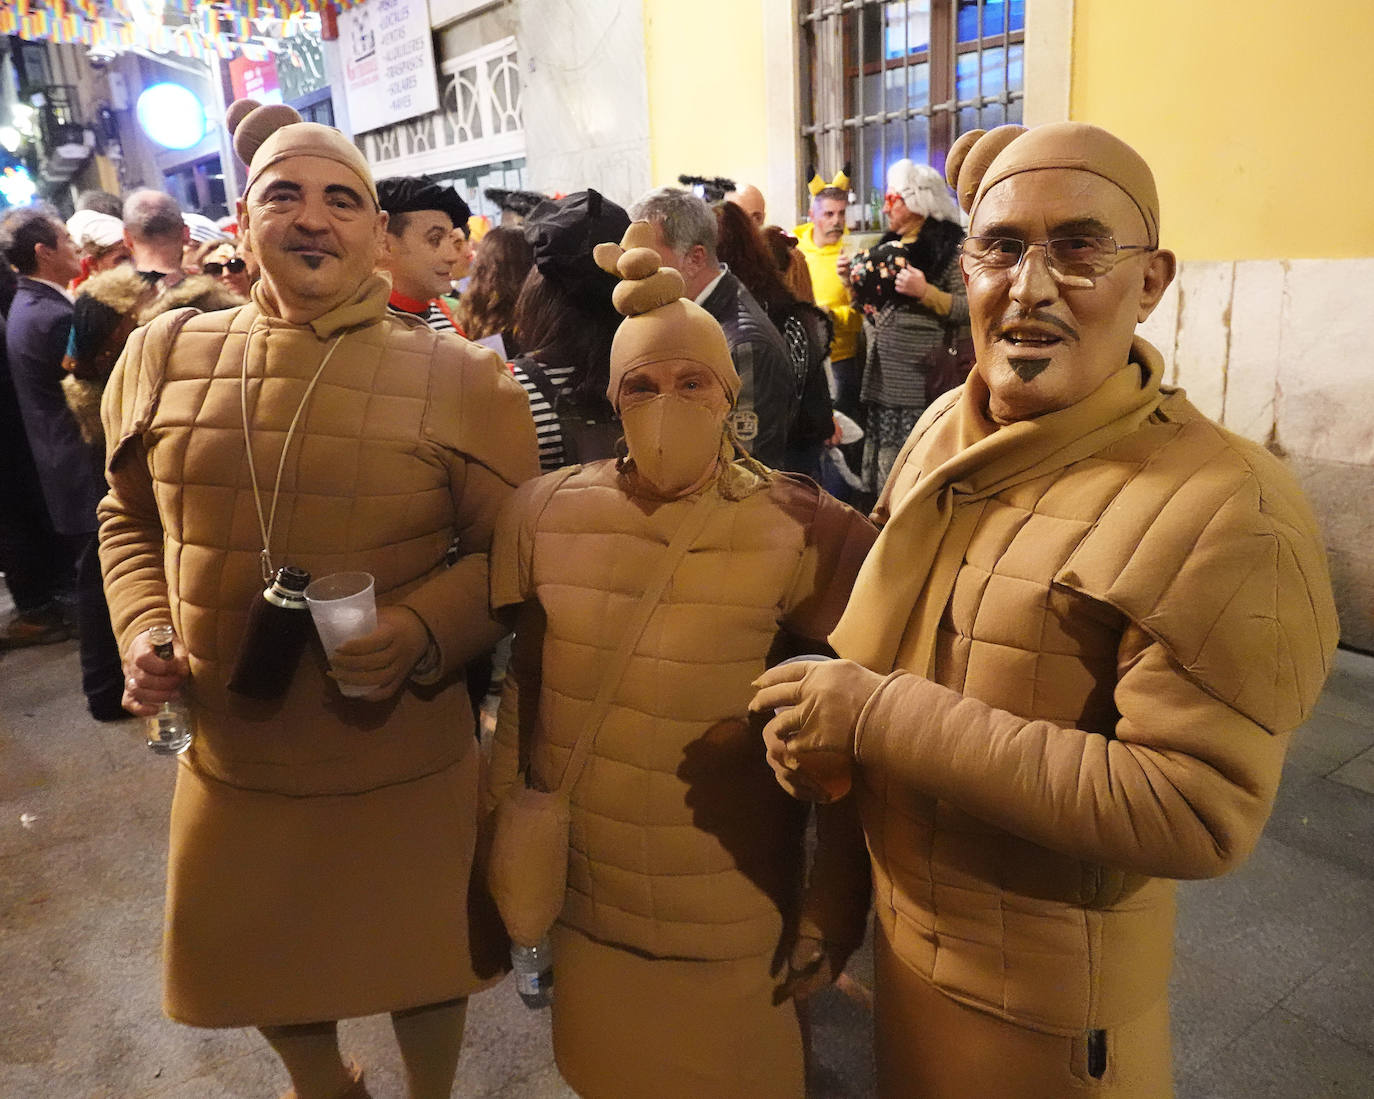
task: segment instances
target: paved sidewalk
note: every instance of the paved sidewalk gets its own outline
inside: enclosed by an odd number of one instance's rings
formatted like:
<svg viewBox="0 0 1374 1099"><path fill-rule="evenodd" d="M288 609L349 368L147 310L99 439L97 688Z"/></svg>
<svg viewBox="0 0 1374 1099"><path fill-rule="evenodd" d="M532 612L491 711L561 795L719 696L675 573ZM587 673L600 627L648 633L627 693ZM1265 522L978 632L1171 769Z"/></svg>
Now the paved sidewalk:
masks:
<svg viewBox="0 0 1374 1099"><path fill-rule="evenodd" d="M172 1099L275 1099L287 1084L272 1055L252 1031L196 1031L168 1023L159 1014L158 959L167 818L174 766L146 752L137 721L102 726L88 719L80 696L75 642L42 648L0 653L0 1027L0 1096L4 1099ZM1180 1099L1339 1099L1374 1092L1374 658L1344 652L1317 714L1296 739L1274 816L1252 860L1228 879L1184 885L1180 894L1179 962L1174 979L1175 1055ZM547 1013L528 1012L508 981L473 1001L455 1096L536 1099L569 1096L552 1063ZM831 989L815 1006L815 1097L872 1096L871 1024L856 1000ZM377 1099L401 1099L403 1090L387 1021L379 1018L343 1024L345 1047L367 1065ZM850 968L866 984L872 961L865 952Z"/></svg>

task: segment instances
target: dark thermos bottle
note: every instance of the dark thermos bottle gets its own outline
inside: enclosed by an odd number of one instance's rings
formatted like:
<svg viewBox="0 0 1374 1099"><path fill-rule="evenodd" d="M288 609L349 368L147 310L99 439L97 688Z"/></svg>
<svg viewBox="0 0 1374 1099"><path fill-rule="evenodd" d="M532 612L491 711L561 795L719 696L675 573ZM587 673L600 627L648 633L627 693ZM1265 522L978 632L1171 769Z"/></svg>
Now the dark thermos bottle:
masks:
<svg viewBox="0 0 1374 1099"><path fill-rule="evenodd" d="M228 687L237 693L249 697L268 700L282 697L288 689L311 631L311 619L303 591L311 580L309 572L290 566L279 569L272 582L253 602L246 631Z"/></svg>

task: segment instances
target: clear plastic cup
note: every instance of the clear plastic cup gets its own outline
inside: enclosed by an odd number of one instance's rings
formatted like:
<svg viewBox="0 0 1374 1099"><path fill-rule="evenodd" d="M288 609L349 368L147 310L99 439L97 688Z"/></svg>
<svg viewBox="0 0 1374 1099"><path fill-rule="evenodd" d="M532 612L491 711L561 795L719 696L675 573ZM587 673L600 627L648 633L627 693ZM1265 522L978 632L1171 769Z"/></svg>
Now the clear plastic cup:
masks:
<svg viewBox="0 0 1374 1099"><path fill-rule="evenodd" d="M810 786L822 793L813 800L826 804L839 799L849 792L852 785L852 765L850 760L840 758L834 753L789 753L788 768L805 779ZM833 657L816 654L803 654L781 661L777 666L799 663L831 661ZM775 708L775 713L781 712L783 708Z"/></svg>
<svg viewBox="0 0 1374 1099"><path fill-rule="evenodd" d="M330 655L345 642L372 633L377 627L374 578L370 573L358 571L331 574L314 581L305 589L305 598L326 654ZM347 697L362 697L373 688L339 684L341 693Z"/></svg>

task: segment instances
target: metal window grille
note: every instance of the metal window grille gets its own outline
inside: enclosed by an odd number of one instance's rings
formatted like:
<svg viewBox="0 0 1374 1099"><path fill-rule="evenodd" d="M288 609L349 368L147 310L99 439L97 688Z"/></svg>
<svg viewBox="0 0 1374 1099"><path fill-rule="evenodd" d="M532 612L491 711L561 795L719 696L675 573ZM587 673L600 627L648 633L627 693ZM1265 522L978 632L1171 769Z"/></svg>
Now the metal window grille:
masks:
<svg viewBox="0 0 1374 1099"><path fill-rule="evenodd" d="M815 167L828 181L845 164L850 165L851 189L858 199L849 207L851 228L878 229L888 166L905 156L943 170L946 154L957 135L968 130L1018 122L1022 119L1025 0L799 0L801 45L802 165ZM805 201L804 181L799 181L798 199Z"/></svg>

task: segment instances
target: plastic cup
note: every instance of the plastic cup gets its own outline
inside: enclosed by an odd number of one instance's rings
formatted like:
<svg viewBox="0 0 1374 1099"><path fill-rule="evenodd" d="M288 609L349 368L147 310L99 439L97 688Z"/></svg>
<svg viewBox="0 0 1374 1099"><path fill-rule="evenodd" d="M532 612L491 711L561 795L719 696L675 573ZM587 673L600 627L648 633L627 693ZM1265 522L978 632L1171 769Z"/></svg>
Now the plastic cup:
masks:
<svg viewBox="0 0 1374 1099"><path fill-rule="evenodd" d="M345 642L372 633L377 627L374 578L370 573L358 571L332 574L313 581L305 590L305 598L326 654L330 655ZM366 686L351 686L340 683L338 688L345 697L361 697L373 689Z"/></svg>
<svg viewBox="0 0 1374 1099"><path fill-rule="evenodd" d="M849 760L839 758L836 753L789 753L788 768L805 779L808 785L822 792L823 796L813 799L825 804L838 800L850 791L852 784L852 766ZM789 664L831 661L833 657L816 654L803 654L781 661L777 666L781 667ZM787 708L775 708L775 714Z"/></svg>

